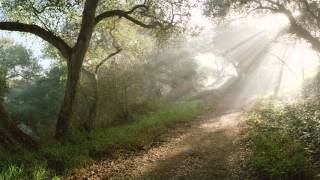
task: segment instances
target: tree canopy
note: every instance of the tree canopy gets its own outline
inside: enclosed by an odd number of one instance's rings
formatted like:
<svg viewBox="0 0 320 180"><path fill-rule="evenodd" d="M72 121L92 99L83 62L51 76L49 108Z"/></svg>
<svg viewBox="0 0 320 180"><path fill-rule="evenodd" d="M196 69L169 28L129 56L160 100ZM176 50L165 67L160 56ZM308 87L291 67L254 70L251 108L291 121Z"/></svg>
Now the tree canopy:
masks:
<svg viewBox="0 0 320 180"><path fill-rule="evenodd" d="M29 80L35 76L39 73L40 67L37 62L35 58L32 56L31 52L21 45L15 44L12 40L4 38L0 40L0 76L1 82L0 97L3 97L5 91L8 87L9 83L17 79ZM14 85L12 82L10 86Z"/></svg>
<svg viewBox="0 0 320 180"><path fill-rule="evenodd" d="M85 0L87 1L76 0L68 1L64 0L44 1L25 1L19 0L11 1L7 0L0 3L1 12L0 27L1 30L24 32L38 36L55 47L66 60L67 64L67 78L64 98L58 118L56 130L56 139L65 139L72 119L75 99L81 71L92 37L95 33L96 26L106 19L111 19L115 18L124 19L138 26L145 28L158 28L165 30L178 25L182 23L188 15L188 10L191 6L189 1L177 1L173 0L153 1L137 1L133 0L125 1Z"/></svg>

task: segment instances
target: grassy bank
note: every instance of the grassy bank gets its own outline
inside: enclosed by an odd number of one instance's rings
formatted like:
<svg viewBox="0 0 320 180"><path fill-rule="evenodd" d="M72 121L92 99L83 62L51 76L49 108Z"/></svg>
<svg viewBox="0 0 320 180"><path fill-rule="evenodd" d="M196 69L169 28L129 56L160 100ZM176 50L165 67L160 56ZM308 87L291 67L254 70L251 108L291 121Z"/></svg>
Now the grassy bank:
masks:
<svg viewBox="0 0 320 180"><path fill-rule="evenodd" d="M157 112L151 113L138 117L133 121L128 123L108 128L95 129L89 133L85 132L74 132L72 137L65 144L55 143L52 145L43 146L38 152L13 153L9 154L4 152L0 153L0 165L1 167L0 180L17 179L59 179L58 176L71 172L73 168L80 167L90 160L103 156L107 156L125 150L138 150L150 144L162 134L166 133L168 129L173 127L179 123L187 122L193 120L202 110L200 103L190 102L186 102L162 106Z"/></svg>
<svg viewBox="0 0 320 180"><path fill-rule="evenodd" d="M319 131L320 125L319 117L317 117L317 106L306 103L291 105L263 105L249 113L247 117L248 131L246 141L249 150L248 167L253 179L316 179L316 178L320 172L319 165L319 146L320 140Z"/></svg>

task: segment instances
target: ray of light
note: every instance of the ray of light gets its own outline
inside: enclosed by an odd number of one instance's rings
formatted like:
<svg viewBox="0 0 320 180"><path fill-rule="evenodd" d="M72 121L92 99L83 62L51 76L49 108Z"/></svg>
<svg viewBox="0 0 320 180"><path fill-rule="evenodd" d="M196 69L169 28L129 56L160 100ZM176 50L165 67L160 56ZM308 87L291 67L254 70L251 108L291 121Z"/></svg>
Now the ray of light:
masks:
<svg viewBox="0 0 320 180"><path fill-rule="evenodd" d="M290 39L286 42L287 37L279 38L287 31L289 24L285 16L278 14L256 18L250 18L233 24L227 29L218 31L213 39L214 46L209 46L196 56L196 60L202 65L216 72L216 64L220 62L229 63L225 73L232 76L239 75L245 76L245 81L234 89L235 93L224 100L227 106L242 107L246 100L259 96L267 96L278 97L284 99L298 95L301 90L303 83L307 76L316 72L318 65L318 57L306 42L300 41L293 43ZM209 88L219 88L224 83L214 86L216 77L208 77L205 85ZM230 65L235 68L229 68Z"/></svg>

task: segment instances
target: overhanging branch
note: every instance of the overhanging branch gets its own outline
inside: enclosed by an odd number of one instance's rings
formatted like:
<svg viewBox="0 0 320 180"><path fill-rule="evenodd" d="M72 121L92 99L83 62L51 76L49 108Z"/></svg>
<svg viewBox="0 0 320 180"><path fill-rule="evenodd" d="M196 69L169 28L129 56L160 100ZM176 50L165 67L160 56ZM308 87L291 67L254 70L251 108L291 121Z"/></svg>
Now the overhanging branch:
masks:
<svg viewBox="0 0 320 180"><path fill-rule="evenodd" d="M0 22L0 30L4 30L13 31L30 33L35 35L39 37L48 42L58 49L65 58L68 59L70 55L71 49L72 48L68 45L66 43L64 40L57 36L53 33L40 27L41 26L26 24L18 22Z"/></svg>
<svg viewBox="0 0 320 180"><path fill-rule="evenodd" d="M281 8L281 13L285 14L288 18L290 22L291 26L290 31L295 34L299 37L304 39L310 43L312 45L313 49L319 52L320 52L320 40L316 37L313 36L308 30L298 23L294 16L292 15L291 11L288 10L283 8L282 10Z"/></svg>
<svg viewBox="0 0 320 180"><path fill-rule="evenodd" d="M320 40L316 37L315 37L304 27L298 23L296 19L293 15L291 11L285 8L284 5L281 4L275 1L269 0L265 0L275 7L271 7L265 6L262 5L261 1L257 0L254 0L254 2L258 4L258 7L255 9L260 9L269 10L275 13L281 13L285 15L286 15L291 25L291 29L290 27L291 32L295 34L299 37L304 39L310 43L315 50L319 52L320 50ZM305 5L308 9L308 4L306 4Z"/></svg>
<svg viewBox="0 0 320 180"><path fill-rule="evenodd" d="M148 6L144 5L137 5L132 8L132 9L128 11L118 10L113 10L107 11L99 15L95 18L95 23L97 24L103 20L107 18L114 17L124 18L142 27L147 28L153 28L158 27L163 28L163 25L159 22L152 22L148 24L147 24L129 15L135 12L137 10L143 8L145 12L146 11L148 10Z"/></svg>

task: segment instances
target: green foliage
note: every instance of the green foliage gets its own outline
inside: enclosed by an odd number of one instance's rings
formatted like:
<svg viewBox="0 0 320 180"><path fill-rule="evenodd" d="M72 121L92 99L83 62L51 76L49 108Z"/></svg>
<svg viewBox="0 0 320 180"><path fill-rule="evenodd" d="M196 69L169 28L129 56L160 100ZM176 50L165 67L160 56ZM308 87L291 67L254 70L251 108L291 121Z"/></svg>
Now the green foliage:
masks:
<svg viewBox="0 0 320 180"><path fill-rule="evenodd" d="M41 166L36 166L32 172L32 174L33 180L43 180L48 178L49 177L49 173L47 169L45 167Z"/></svg>
<svg viewBox="0 0 320 180"><path fill-rule="evenodd" d="M197 92L201 87L201 82L203 78L201 74L197 71L200 65L194 61L192 53L190 50L182 48L176 48L175 51L171 51L168 49L161 53L156 53L148 57L151 59L144 64L145 73L148 77L148 79L152 82L151 86L157 87L156 91L162 96L172 101L179 100L189 96L193 93Z"/></svg>
<svg viewBox="0 0 320 180"><path fill-rule="evenodd" d="M39 134L37 135L49 135L53 130L53 126L56 119L57 113L63 98L64 81L61 78L63 71L62 69L57 67L53 67L50 71L45 74L45 76L41 77L30 83L25 83L23 82L19 83L7 94L5 104L10 112L11 112L14 119L29 126Z"/></svg>
<svg viewBox="0 0 320 180"><path fill-rule="evenodd" d="M1 71L6 73L4 75L8 76L10 78L16 77L18 76L27 78L36 73L39 71L39 66L36 61L32 56L31 52L27 49L21 45L17 44L16 44L10 39L8 39L4 38L0 40L0 52L1 56L0 60L1 68L0 66Z"/></svg>
<svg viewBox="0 0 320 180"><path fill-rule="evenodd" d="M249 126L248 141L248 146L251 152L249 159L249 166L255 173L257 177L265 179L312 179L320 169L318 165L319 161L317 154L319 151L319 125L319 120L309 113L315 109L315 106L312 108L306 104L282 106L278 105L263 105L260 107L249 113L247 121Z"/></svg>
<svg viewBox="0 0 320 180"><path fill-rule="evenodd" d="M78 142L75 144L71 143L65 144L59 144L49 145L45 147L40 150L40 156L45 158L49 169L53 169L56 173L61 174L65 173L69 170L75 167L82 166L85 161L89 159L87 148L83 142Z"/></svg>
<svg viewBox="0 0 320 180"><path fill-rule="evenodd" d="M26 48L21 45L15 43L10 39L4 38L0 40L0 97L1 101L7 91L9 90L7 86L9 82L13 81L17 79L28 80L35 76L40 72L40 68L35 59L30 52Z"/></svg>
<svg viewBox="0 0 320 180"><path fill-rule="evenodd" d="M10 166L2 170L0 174L0 180L10 180L21 179L22 177L23 169L13 165L10 165Z"/></svg>
<svg viewBox="0 0 320 180"><path fill-rule="evenodd" d="M179 104L162 106L159 112L152 113L138 117L135 121L131 122L130 123L104 129L99 129L93 132L88 138L94 140L90 140L92 149L90 150L96 151L107 145L112 145L129 146L136 147L141 145L150 143L161 134L163 134L169 128L178 123L192 120L199 112L199 105L192 103L185 104ZM104 136L103 140L94 137L100 137ZM95 143L94 139L100 141Z"/></svg>
<svg viewBox="0 0 320 180"><path fill-rule="evenodd" d="M13 165L11 164L3 168L1 172L0 170L0 180L30 180L30 179L34 180L38 180L51 179L50 177L54 178L59 179L59 178L52 175L45 166L38 165L33 163L31 166L30 163L27 167L27 165L18 167L19 166Z"/></svg>
<svg viewBox="0 0 320 180"><path fill-rule="evenodd" d="M192 59L192 55L185 50L180 49L171 53L163 53L146 57L140 59L135 55L130 52L123 52L104 64L98 75L98 89L99 95L97 120L96 125L106 125L115 124L127 121L132 121L134 117L146 113L151 112L157 109L159 104L164 103L161 101L173 101L180 100L191 95L197 91L201 85L201 75L197 71L198 64ZM94 99L94 89L95 85L93 79L90 75L83 73L80 92L81 94L78 99L79 104L89 104L91 99ZM79 112L79 118L88 116L84 115L88 108L87 106L82 106L77 108ZM144 58L148 59L143 62Z"/></svg>
<svg viewBox="0 0 320 180"><path fill-rule="evenodd" d="M168 129L179 123L187 122L193 119L201 112L202 108L199 103L191 102L185 102L169 105L162 105L159 111L136 117L135 121L108 128L95 129L89 133L75 130L67 143L62 144L58 143L49 143L38 151L40 152L15 154L0 154L0 168L4 169L0 172L0 177L20 177L17 179L43 179L51 177L57 178L54 174L59 174L61 175L70 172L73 168L81 166L90 159L98 157L102 155L105 156L109 154L115 153L119 150L134 150L150 144L158 138L162 134L166 133ZM10 169L5 167L13 167Z"/></svg>
<svg viewBox="0 0 320 180"><path fill-rule="evenodd" d="M138 64L133 63L128 66L123 63L114 63L104 70L101 74L99 90L100 94L100 98L99 111L100 121L105 122L117 123L126 121L133 120L134 116L148 112L151 110L156 108L150 106L156 105L152 102L160 97L155 93L156 86L151 86L150 81L145 78L145 72L142 66Z"/></svg>
<svg viewBox="0 0 320 180"><path fill-rule="evenodd" d="M68 42L68 43L73 44L76 42L79 30L81 26L82 11L84 7L85 0L61 0L57 1L49 0L27 0L29 1L21 0L2 0L0 3L1 12L0 21L6 21L19 22L29 24L35 24L40 26L47 30L54 32ZM152 22L156 21L168 26L168 22L174 19L174 25L171 26L170 31L183 29L186 25L188 13L191 7L191 4L195 4L190 0L179 1L171 0L164 0L160 1L154 0L150 0L145 3L148 7L148 14L143 13L138 10L132 14L133 17L142 22ZM97 9L97 14L100 14L106 11L113 10L120 10L127 11L132 9L136 5L143 4L143 1L129 0L124 1L120 0L100 0ZM160 33L165 30L158 28L154 28L155 33ZM170 10L174 10L174 18ZM107 19L113 19L112 18L105 18ZM167 31L169 31L167 27Z"/></svg>

